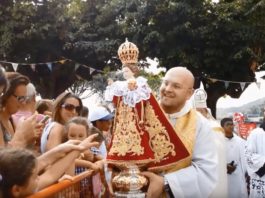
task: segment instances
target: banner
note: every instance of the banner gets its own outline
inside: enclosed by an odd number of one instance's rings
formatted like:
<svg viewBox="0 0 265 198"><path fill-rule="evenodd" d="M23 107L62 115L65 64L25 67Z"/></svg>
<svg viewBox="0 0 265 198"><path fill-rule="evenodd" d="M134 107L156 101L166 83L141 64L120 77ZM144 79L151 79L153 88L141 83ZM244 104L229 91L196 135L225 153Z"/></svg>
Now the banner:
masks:
<svg viewBox="0 0 265 198"><path fill-rule="evenodd" d="M16 72L18 67L18 63L12 63L12 66L15 72Z"/></svg>
<svg viewBox="0 0 265 198"><path fill-rule="evenodd" d="M240 86L242 91L244 90L246 83L244 82L240 82Z"/></svg>
<svg viewBox="0 0 265 198"><path fill-rule="evenodd" d="M80 66L80 64L76 63L75 66L75 72Z"/></svg>
<svg viewBox="0 0 265 198"><path fill-rule="evenodd" d="M30 64L31 69L35 72L36 70L36 65L34 64Z"/></svg>
<svg viewBox="0 0 265 198"><path fill-rule="evenodd" d="M236 113L235 112L233 116L233 120L235 127L236 132L237 130L238 135L244 139L247 139L248 136L253 129L257 127L257 124L253 122L249 123L246 123L245 121L245 117L243 113L237 112Z"/></svg>
<svg viewBox="0 0 265 198"><path fill-rule="evenodd" d="M223 82L225 83L225 88L227 89L229 85L229 82L227 81Z"/></svg>
<svg viewBox="0 0 265 198"><path fill-rule="evenodd" d="M52 63L47 63L47 67L48 67L51 72L52 70Z"/></svg>
<svg viewBox="0 0 265 198"><path fill-rule="evenodd" d="M56 64L56 63L65 64L68 62L73 62L74 64L74 68L75 72L79 67L84 67L89 69L89 73L90 75L95 71L99 72L99 73L103 71L98 70L83 64L78 63L70 59L61 59L63 60L52 61L54 62L37 63L17 63L5 61L1 61L0 59L0 67L2 62L3 63L2 67L6 67L6 64L11 64L14 71L16 72L18 69L18 67L29 66L34 72L36 71L36 67L37 65L40 66L40 65L43 66L43 65L47 66L50 71L52 72L54 66L55 68Z"/></svg>
<svg viewBox="0 0 265 198"><path fill-rule="evenodd" d="M248 139L247 138L252 130L256 128L257 126L257 124L255 123L239 123L238 127L239 131L238 132L240 136L244 139Z"/></svg>

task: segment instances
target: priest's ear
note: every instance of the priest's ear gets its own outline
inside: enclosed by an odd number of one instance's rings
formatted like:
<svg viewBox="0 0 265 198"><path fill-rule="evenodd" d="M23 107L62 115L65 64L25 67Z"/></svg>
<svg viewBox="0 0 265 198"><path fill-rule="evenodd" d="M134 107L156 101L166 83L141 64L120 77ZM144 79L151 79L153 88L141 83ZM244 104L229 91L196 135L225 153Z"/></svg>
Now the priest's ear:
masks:
<svg viewBox="0 0 265 198"><path fill-rule="evenodd" d="M194 93L194 89L192 88L188 88L187 93L187 98L185 99L189 100L193 94Z"/></svg>

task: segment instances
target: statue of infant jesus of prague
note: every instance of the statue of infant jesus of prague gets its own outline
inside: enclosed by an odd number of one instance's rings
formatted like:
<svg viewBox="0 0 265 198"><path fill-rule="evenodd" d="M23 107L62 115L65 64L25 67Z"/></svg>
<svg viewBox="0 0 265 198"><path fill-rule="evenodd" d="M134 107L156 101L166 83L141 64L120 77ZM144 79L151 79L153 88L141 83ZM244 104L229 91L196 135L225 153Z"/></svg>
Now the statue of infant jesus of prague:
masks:
<svg viewBox="0 0 265 198"><path fill-rule="evenodd" d="M127 194L135 194L139 191L139 197L142 197L140 190L147 181L143 176L139 175L137 167L146 168L151 171L162 172L175 166L179 166L179 162L184 159L191 156L182 142L153 95L149 87L145 78L136 75L139 73L138 60L139 51L136 45L127 41L119 47L118 54L122 64L123 75L126 81L116 81L109 86L105 93L105 100L112 101L116 109L113 126L113 135L109 151L107 157L107 163L112 166L116 166L123 171L113 179L114 187L120 191L116 196L119 197L131 197Z"/></svg>

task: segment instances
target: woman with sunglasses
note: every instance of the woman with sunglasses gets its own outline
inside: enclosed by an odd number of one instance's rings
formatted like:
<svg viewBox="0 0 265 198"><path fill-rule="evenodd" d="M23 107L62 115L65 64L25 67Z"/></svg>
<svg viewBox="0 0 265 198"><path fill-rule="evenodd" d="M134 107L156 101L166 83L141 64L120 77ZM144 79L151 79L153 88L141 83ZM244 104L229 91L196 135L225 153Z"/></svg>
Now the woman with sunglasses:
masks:
<svg viewBox="0 0 265 198"><path fill-rule="evenodd" d="M43 153L60 144L64 141L66 137L64 131L64 124L69 120L74 117L79 116L81 112L81 110L83 106L82 102L80 98L73 94L68 92L64 92L57 97L53 104L52 120L45 126L41 139L41 152Z"/></svg>
<svg viewBox="0 0 265 198"><path fill-rule="evenodd" d="M6 91L8 84L7 77L6 79L5 73L2 67L0 67L0 101L1 99L1 98Z"/></svg>
<svg viewBox="0 0 265 198"><path fill-rule="evenodd" d="M3 70L1 66L0 71L0 103L1 105L1 100L3 95L6 91L8 83L7 78L6 78L4 70ZM1 132L0 133L3 134L3 135L0 135L0 146L4 146L5 144L3 131L2 133L2 130L0 129Z"/></svg>
<svg viewBox="0 0 265 198"><path fill-rule="evenodd" d="M15 131L15 127L13 123L11 115L17 112L21 105L26 99L26 87L29 82L29 80L27 77L16 72L6 72L6 77L9 85L6 90L6 92L2 95L1 100L0 121L0 129L2 133L2 134L0 138L0 146L6 146L8 142L12 139L13 136Z"/></svg>

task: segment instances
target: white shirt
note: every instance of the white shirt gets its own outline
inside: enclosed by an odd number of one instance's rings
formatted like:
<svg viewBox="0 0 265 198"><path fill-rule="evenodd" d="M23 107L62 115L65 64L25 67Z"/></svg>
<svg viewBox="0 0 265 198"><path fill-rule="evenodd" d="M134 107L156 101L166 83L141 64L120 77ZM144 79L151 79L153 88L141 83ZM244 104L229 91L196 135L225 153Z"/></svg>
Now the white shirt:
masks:
<svg viewBox="0 0 265 198"><path fill-rule="evenodd" d="M233 173L227 175L228 177L228 197L231 198L243 198L248 197L247 192L247 186L245 177L246 169L246 162L244 152L245 144L245 140L239 137L235 134L234 134L233 138L229 139L230 138L225 138L226 144L226 162L230 164L233 160L235 165L238 165Z"/></svg>
<svg viewBox="0 0 265 198"><path fill-rule="evenodd" d="M262 128L257 128L252 131L248 137L246 145L247 170L250 177L250 197L253 198L258 198L265 197L265 177L264 175L261 177L255 173L265 164L265 133Z"/></svg>

